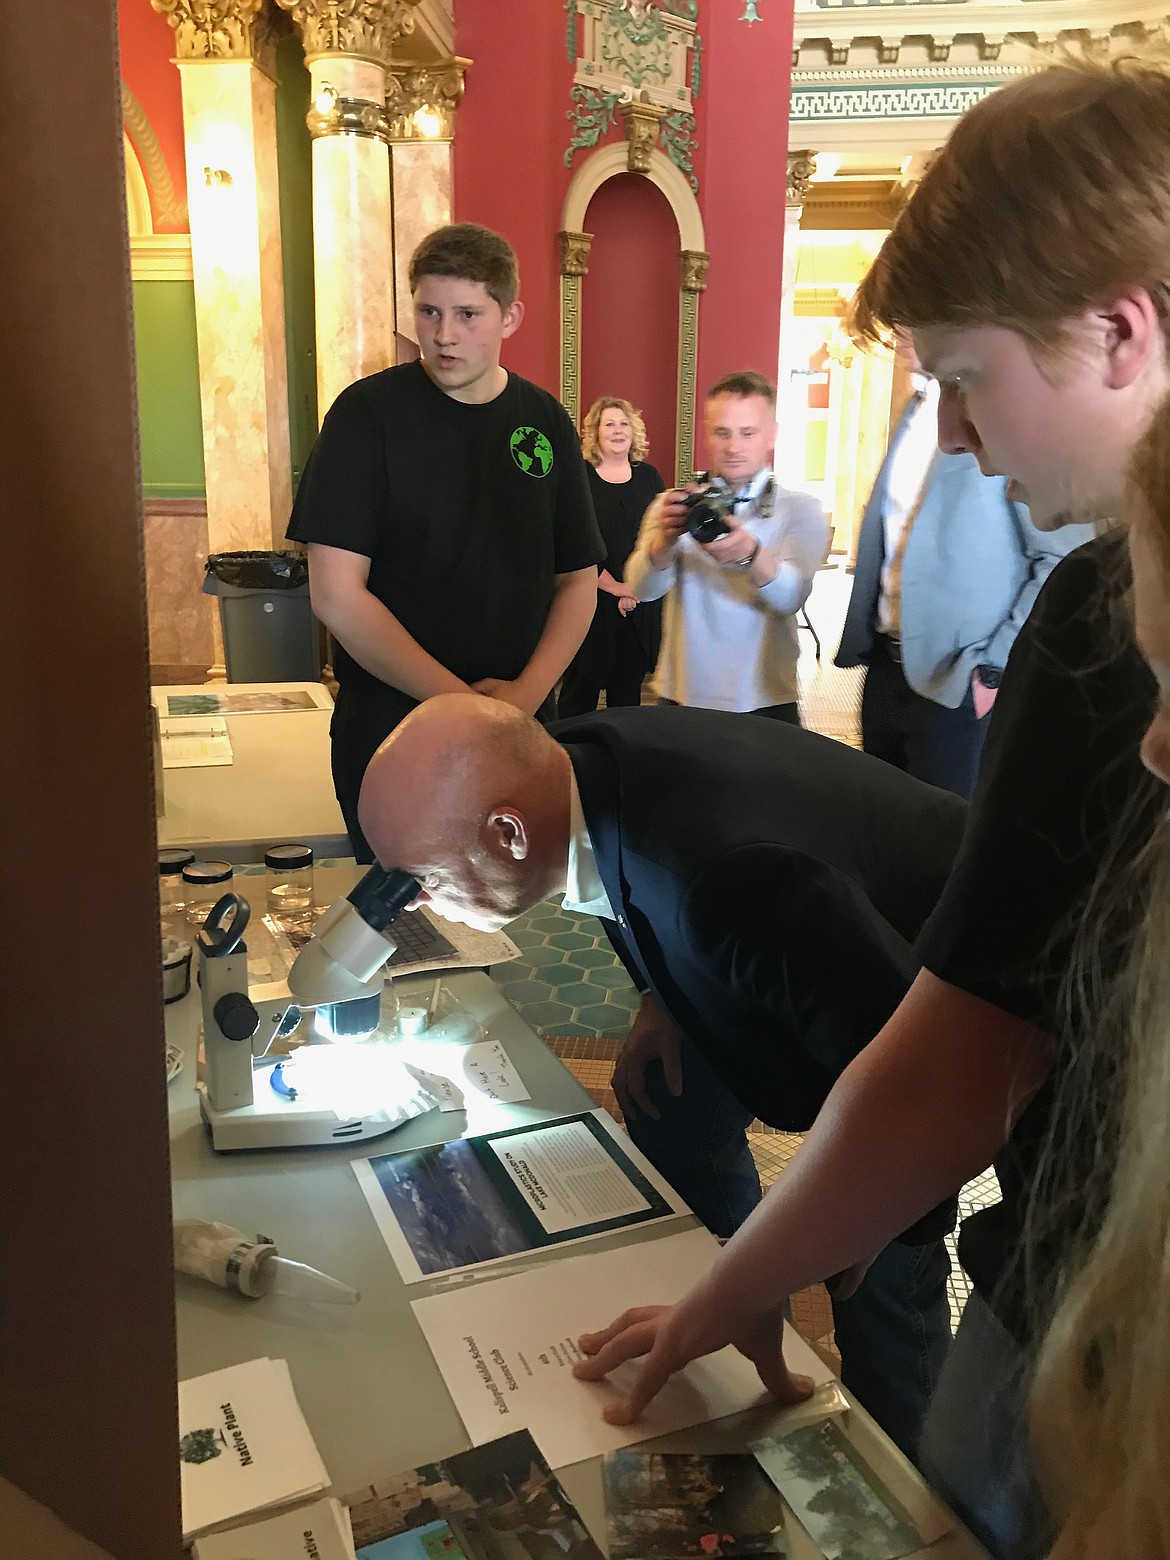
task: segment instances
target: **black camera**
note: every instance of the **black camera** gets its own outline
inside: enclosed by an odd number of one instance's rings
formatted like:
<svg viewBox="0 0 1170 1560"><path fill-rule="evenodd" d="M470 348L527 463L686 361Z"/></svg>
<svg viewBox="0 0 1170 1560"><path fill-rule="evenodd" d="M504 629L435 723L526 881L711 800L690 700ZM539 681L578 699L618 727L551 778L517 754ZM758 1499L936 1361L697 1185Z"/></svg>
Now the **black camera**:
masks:
<svg viewBox="0 0 1170 1560"><path fill-rule="evenodd" d="M697 491L685 493L681 498L687 509L687 531L700 544L709 543L729 533L731 529L726 520L732 512L736 501L734 492L719 478L700 472L694 480L700 485Z"/></svg>

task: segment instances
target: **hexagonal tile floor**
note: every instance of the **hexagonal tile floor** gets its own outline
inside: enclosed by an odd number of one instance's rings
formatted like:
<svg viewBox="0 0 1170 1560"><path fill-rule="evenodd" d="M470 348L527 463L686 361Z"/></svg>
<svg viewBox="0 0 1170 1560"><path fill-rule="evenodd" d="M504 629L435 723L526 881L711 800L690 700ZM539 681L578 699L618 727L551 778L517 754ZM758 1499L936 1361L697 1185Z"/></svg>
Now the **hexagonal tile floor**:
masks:
<svg viewBox="0 0 1170 1560"><path fill-rule="evenodd" d="M552 899L543 902L510 924L506 931L522 952L519 960L492 968L490 972L503 993L525 1020L543 1036L624 1039L640 998L595 917L565 911Z"/></svg>

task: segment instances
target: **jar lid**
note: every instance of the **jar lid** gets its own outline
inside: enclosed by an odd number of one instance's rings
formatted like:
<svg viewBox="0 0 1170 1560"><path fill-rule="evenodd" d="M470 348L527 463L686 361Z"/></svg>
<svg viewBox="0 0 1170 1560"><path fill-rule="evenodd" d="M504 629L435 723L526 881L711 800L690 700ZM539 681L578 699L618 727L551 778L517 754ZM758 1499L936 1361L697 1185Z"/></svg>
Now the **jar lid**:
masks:
<svg viewBox="0 0 1170 1560"><path fill-rule="evenodd" d="M288 843L270 847L265 853L265 866L272 869L283 870L301 869L313 866L314 854L311 846L298 843Z"/></svg>
<svg viewBox="0 0 1170 1560"><path fill-rule="evenodd" d="M191 849L175 847L158 850L158 868L160 875L172 876L180 874L184 868L195 861L195 855Z"/></svg>
<svg viewBox="0 0 1170 1560"><path fill-rule="evenodd" d="M183 868L182 881L193 884L212 884L230 881L233 876L233 867L227 861L194 861Z"/></svg>

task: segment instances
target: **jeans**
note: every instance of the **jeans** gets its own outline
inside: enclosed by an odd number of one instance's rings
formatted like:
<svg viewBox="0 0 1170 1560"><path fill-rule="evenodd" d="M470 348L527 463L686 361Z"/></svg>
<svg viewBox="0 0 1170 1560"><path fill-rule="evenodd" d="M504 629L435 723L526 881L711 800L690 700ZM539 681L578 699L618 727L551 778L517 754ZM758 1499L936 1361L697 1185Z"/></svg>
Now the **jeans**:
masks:
<svg viewBox="0 0 1170 1560"><path fill-rule="evenodd" d="M1019 1346L976 1292L970 1298L926 1420L922 1437L920 1464L925 1477L997 1560L1038 1560L1049 1552L1053 1535L1036 1483L1029 1452L1027 1419L1028 1363Z"/></svg>
<svg viewBox="0 0 1170 1560"><path fill-rule="evenodd" d="M846 1301L831 1300L844 1383L908 1457L916 1457L924 1415L951 1343L947 1279L951 1267L944 1242L940 1239L918 1247L890 1244L875 1260L855 1294ZM666 1089L660 1064L653 1062L646 1072L645 1090L661 1114L657 1122L638 1110L626 1119L632 1140L713 1233L722 1238L730 1237L761 1200L760 1182L745 1134L754 1114L740 1103L697 1047L683 1037L681 1044L683 1092L677 1099Z"/></svg>
<svg viewBox="0 0 1170 1560"><path fill-rule="evenodd" d="M975 785L990 717L977 718L971 689L956 709L947 708L917 693L907 682L895 643L886 635L876 634L864 681L861 710L862 745L865 752L886 761L921 780L970 800Z"/></svg>

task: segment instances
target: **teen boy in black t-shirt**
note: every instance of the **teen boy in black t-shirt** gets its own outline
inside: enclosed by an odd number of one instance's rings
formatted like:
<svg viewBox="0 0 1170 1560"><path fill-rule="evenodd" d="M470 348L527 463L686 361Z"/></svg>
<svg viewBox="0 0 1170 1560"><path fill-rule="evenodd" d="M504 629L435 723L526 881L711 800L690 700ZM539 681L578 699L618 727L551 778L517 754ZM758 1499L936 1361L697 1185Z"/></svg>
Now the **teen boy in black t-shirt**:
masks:
<svg viewBox="0 0 1170 1560"><path fill-rule="evenodd" d="M331 730L334 783L356 858L373 860L355 815L360 784L369 758L395 725L421 700L440 692L474 690L534 713L542 709L589 626L596 600L596 566L603 556L578 438L564 409L553 396L501 367L499 350L523 319L514 252L498 234L462 223L432 233L414 253L410 275L422 360L386 370L347 387L329 410L303 475L288 531L289 539L308 543L312 608L334 637L338 698Z"/></svg>

